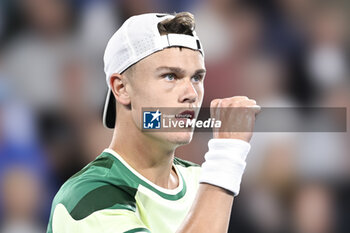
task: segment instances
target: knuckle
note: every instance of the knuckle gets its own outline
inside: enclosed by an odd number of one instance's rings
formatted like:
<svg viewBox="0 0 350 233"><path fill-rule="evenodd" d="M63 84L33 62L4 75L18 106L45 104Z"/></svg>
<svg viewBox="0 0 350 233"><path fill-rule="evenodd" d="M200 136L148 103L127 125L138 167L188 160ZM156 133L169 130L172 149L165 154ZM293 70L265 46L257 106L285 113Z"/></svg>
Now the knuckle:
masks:
<svg viewBox="0 0 350 233"><path fill-rule="evenodd" d="M238 100L246 100L249 98L246 96L234 96L236 97L232 97Z"/></svg>
<svg viewBox="0 0 350 233"><path fill-rule="evenodd" d="M222 99L215 99L211 101L210 107L212 108L216 108L220 106L222 101Z"/></svg>
<svg viewBox="0 0 350 233"><path fill-rule="evenodd" d="M213 99L211 102L210 106L216 106L219 100L220 99Z"/></svg>
<svg viewBox="0 0 350 233"><path fill-rule="evenodd" d="M250 102L255 105L257 103L256 100L252 99L249 99Z"/></svg>
<svg viewBox="0 0 350 233"><path fill-rule="evenodd" d="M225 106L226 106L230 104L230 100L227 98L226 98L222 100L222 105Z"/></svg>

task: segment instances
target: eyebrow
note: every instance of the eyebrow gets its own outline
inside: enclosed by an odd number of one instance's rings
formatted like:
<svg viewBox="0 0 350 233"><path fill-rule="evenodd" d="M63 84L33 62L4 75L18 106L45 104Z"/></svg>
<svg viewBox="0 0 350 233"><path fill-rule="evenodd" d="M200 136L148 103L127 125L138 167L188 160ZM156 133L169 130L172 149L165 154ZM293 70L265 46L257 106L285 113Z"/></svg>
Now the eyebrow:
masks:
<svg viewBox="0 0 350 233"><path fill-rule="evenodd" d="M172 67L166 66L162 66L157 68L156 69L157 72L164 70L171 71L169 72L177 73L183 75L187 72L183 69L179 67ZM195 71L194 75L206 73L206 70L204 69L199 69Z"/></svg>

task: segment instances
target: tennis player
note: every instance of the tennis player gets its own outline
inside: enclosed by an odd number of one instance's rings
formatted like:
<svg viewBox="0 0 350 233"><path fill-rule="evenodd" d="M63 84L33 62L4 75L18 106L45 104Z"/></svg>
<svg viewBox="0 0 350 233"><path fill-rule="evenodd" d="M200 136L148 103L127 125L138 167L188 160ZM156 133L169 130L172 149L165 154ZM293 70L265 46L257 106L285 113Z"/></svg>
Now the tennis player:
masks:
<svg viewBox="0 0 350 233"><path fill-rule="evenodd" d="M174 132L145 132L140 124L143 107L176 107L188 113L201 106L204 92L203 81L205 75L204 54L202 46L194 30L195 25L193 15L185 12L174 15L162 14L144 14L129 18L111 38L106 47L104 58L104 68L109 91L107 95L103 119L104 126L115 129L110 146L92 162L68 180L61 188L54 199L47 233L131 233L138 232L169 233L173 232L216 233L227 232L233 199L239 192L241 179L246 165L245 159L250 149L249 141L252 135L255 117L260 108L255 101L243 96L212 100L211 105L211 117L222 121L221 128L214 130L213 138L208 142L209 150L205 156L206 161L200 166L174 157L174 152L177 147L189 143L192 138L193 130ZM229 131L229 126L240 124L243 133ZM226 111L227 107L243 107L252 111Z"/></svg>

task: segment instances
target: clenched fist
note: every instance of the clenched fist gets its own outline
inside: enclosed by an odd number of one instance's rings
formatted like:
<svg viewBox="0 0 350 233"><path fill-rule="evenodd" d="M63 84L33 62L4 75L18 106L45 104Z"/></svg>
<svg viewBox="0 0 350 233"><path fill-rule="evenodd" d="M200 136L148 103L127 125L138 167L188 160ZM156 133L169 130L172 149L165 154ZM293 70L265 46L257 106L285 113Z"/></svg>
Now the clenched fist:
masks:
<svg viewBox="0 0 350 233"><path fill-rule="evenodd" d="M256 114L259 113L261 108L256 103L256 101L244 96L235 96L235 97L220 99L215 99L211 101L210 109L211 113L211 117L221 121L221 127L213 130L214 138L239 139L249 142L252 136L252 132L254 127L255 119Z"/></svg>

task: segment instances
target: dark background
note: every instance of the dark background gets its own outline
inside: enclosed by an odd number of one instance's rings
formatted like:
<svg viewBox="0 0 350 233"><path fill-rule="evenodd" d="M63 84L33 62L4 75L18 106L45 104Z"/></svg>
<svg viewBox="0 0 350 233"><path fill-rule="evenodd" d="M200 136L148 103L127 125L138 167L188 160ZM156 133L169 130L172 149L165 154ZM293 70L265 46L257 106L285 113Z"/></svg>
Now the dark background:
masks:
<svg viewBox="0 0 350 233"><path fill-rule="evenodd" d="M182 0L175 1L150 0L0 0L0 232L45 232L53 196L64 181L101 153L109 144L112 132L102 127L101 116L106 89L102 58L106 42L125 19L132 15L148 12L168 12L191 11L195 16L197 25L196 29L205 50L207 74L205 81L205 97L203 105L208 107L211 99L239 95L245 95L255 99L262 107L346 107L349 122L350 91L349 80L349 1L297 0ZM254 134L250 153L240 195L235 200L229 232L266 233L282 232L315 233L350 232L350 185L349 131L340 133L320 133L262 132ZM211 133L196 133L192 143L177 150L177 156L202 164ZM317 123L320 117L300 111L276 120L290 124L301 122L305 125Z"/></svg>

